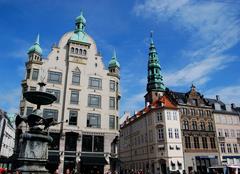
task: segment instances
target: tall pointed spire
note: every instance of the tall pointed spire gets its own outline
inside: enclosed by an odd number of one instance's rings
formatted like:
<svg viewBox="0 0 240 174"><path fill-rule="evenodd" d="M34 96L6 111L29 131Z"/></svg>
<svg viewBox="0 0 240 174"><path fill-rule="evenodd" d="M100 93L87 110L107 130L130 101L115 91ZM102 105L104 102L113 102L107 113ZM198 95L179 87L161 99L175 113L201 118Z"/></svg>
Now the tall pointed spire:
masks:
<svg viewBox="0 0 240 174"><path fill-rule="evenodd" d="M39 54L42 55L42 50L40 46L40 38L39 33L36 38L36 40L34 44L34 45L31 46L28 51L28 54L34 52Z"/></svg>
<svg viewBox="0 0 240 174"><path fill-rule="evenodd" d="M153 91L164 91L165 89L165 87L163 83L163 78L161 74L161 68L159 62L157 51L154 44L153 37L153 32L151 32L150 35L150 43L149 52L148 69L148 77L147 90L148 92Z"/></svg>
<svg viewBox="0 0 240 174"><path fill-rule="evenodd" d="M114 67L120 68L120 65L118 61L117 60L117 56L115 48L113 51L113 55L109 63L109 68Z"/></svg>

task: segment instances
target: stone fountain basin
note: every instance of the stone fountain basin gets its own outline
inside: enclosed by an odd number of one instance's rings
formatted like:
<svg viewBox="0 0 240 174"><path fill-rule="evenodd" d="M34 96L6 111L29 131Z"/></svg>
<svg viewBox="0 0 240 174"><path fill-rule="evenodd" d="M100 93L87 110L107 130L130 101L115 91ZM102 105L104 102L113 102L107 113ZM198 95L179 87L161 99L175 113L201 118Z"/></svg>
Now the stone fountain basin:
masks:
<svg viewBox="0 0 240 174"><path fill-rule="evenodd" d="M40 91L28 91L23 94L23 95L25 99L31 103L38 105L47 105L51 104L55 101L57 100L56 96L55 96L52 94Z"/></svg>

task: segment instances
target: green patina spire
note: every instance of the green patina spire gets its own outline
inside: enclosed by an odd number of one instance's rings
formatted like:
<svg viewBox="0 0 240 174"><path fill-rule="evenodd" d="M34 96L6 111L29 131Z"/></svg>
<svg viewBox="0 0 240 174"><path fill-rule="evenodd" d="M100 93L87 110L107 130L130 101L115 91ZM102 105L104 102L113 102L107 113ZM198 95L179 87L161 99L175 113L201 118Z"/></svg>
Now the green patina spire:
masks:
<svg viewBox="0 0 240 174"><path fill-rule="evenodd" d="M109 68L117 67L120 68L120 65L118 61L117 60L116 50L114 49L112 58L111 59L109 63Z"/></svg>
<svg viewBox="0 0 240 174"><path fill-rule="evenodd" d="M164 91L165 89L165 87L163 83L163 78L161 74L161 68L159 62L158 55L154 44L153 37L153 32L151 32L150 39L149 55L148 66L148 77L147 90L148 92L153 91Z"/></svg>
<svg viewBox="0 0 240 174"><path fill-rule="evenodd" d="M31 53L35 52L41 55L42 55L42 50L40 46L40 41L39 43L40 37L38 33L35 43L33 43L35 44L31 46L28 51L28 54Z"/></svg>
<svg viewBox="0 0 240 174"><path fill-rule="evenodd" d="M71 40L75 41L86 42L87 42L87 35L85 31L86 21L85 17L83 16L83 12L81 11L79 16L77 18L76 16L75 23L75 29L74 33L71 38Z"/></svg>

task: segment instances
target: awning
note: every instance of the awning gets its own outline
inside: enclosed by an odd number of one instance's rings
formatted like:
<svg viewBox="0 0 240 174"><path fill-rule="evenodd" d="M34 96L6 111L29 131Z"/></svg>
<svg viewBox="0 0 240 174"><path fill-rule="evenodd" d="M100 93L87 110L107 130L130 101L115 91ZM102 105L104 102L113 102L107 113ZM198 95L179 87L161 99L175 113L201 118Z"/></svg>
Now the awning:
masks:
<svg viewBox="0 0 240 174"><path fill-rule="evenodd" d="M82 156L81 159L81 163L87 165L103 165L108 164L108 163L105 158L106 157L90 157Z"/></svg>
<svg viewBox="0 0 240 174"><path fill-rule="evenodd" d="M240 158L240 156L224 156L221 158L226 159L235 159L233 158L238 159Z"/></svg>

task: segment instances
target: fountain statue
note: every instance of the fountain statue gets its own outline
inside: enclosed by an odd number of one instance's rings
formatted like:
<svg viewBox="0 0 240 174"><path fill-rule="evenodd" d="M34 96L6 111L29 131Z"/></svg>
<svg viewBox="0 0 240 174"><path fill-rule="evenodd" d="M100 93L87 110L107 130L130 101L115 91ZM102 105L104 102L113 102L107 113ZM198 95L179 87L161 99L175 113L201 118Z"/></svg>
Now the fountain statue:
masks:
<svg viewBox="0 0 240 174"><path fill-rule="evenodd" d="M43 88L46 84L42 82L38 83L40 87L40 91L28 91L23 94L24 98L29 102L37 105L37 107L31 114L24 117L17 115L15 123L17 128L24 121L28 127L27 131L21 134L19 138L18 145L19 152L16 161L18 167L17 167L16 171L20 171L24 174L45 174L49 173L45 167L48 159L48 143L52 143L52 137L48 136L48 131L49 127L63 122L58 122L52 118L43 118L43 113L40 109L41 105L48 105L53 103L57 99L54 95L49 93L43 92Z"/></svg>

